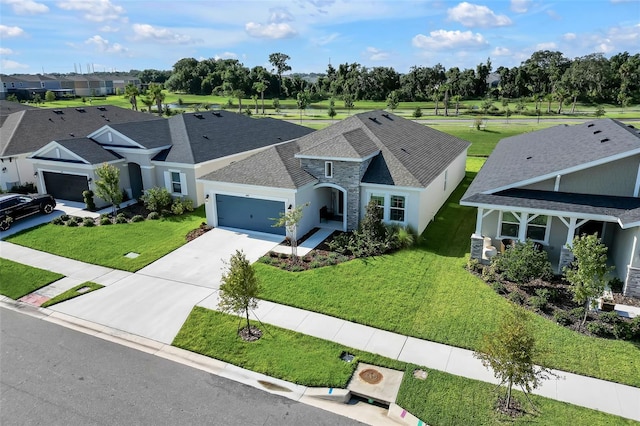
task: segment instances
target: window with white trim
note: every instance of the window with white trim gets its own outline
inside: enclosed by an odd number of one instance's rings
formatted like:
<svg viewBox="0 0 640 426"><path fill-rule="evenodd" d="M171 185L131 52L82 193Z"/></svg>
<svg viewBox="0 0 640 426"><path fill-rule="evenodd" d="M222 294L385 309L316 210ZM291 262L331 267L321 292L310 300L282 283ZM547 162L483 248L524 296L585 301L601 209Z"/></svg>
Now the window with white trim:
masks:
<svg viewBox="0 0 640 426"><path fill-rule="evenodd" d="M400 196L392 195L390 198L389 220L393 221L404 222L405 220L405 196Z"/></svg>
<svg viewBox="0 0 640 426"><path fill-rule="evenodd" d="M548 229L549 217L545 215L535 215L528 219L527 226L526 234L526 238L537 241L546 241L547 229Z"/></svg>
<svg viewBox="0 0 640 426"><path fill-rule="evenodd" d="M326 161L325 164L325 177L328 178L332 178L333 176L333 165L331 161Z"/></svg>
<svg viewBox="0 0 640 426"><path fill-rule="evenodd" d="M371 201L373 201L377 206L383 210L384 210L385 201L385 197L382 195L371 195L370 200Z"/></svg>
<svg viewBox="0 0 640 426"><path fill-rule="evenodd" d="M176 193L182 193L182 186L179 172L170 172L171 184L171 192Z"/></svg>
<svg viewBox="0 0 640 426"><path fill-rule="evenodd" d="M520 219L514 213L508 212L501 212L500 231L500 236L505 237L509 237L517 239L519 236L520 223Z"/></svg>

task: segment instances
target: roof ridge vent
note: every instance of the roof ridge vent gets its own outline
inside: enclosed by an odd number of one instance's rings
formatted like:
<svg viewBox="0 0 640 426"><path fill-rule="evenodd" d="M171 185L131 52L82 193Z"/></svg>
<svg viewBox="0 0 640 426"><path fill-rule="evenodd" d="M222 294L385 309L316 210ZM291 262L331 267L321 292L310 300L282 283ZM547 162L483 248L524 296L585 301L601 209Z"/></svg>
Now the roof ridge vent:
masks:
<svg viewBox="0 0 640 426"><path fill-rule="evenodd" d="M368 117L368 119L374 122L378 123L377 118L375 117Z"/></svg>

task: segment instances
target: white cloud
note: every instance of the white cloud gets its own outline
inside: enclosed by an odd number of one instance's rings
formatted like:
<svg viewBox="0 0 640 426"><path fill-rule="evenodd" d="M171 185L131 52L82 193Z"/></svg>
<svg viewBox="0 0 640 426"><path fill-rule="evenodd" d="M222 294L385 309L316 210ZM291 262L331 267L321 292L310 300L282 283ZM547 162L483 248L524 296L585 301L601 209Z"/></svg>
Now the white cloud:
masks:
<svg viewBox="0 0 640 426"><path fill-rule="evenodd" d="M0 55L10 55L14 53L11 48L6 48L0 47Z"/></svg>
<svg viewBox="0 0 640 426"><path fill-rule="evenodd" d="M481 34L468 31L462 32L458 30L454 31L437 30L429 33L431 35L427 36L420 34L416 35L412 40L412 44L417 48L439 50L454 48L475 47L488 45L488 43Z"/></svg>
<svg viewBox="0 0 640 426"><path fill-rule="evenodd" d="M167 28L155 27L148 24L133 24L132 28L134 32L136 40L151 40L164 43L179 44L191 44L197 42L188 35L175 33Z"/></svg>
<svg viewBox="0 0 640 426"><path fill-rule="evenodd" d="M554 42L542 42L544 43L540 43L536 44L535 49L538 50L553 50L557 49L557 44Z"/></svg>
<svg viewBox="0 0 640 426"><path fill-rule="evenodd" d="M512 53L510 49L505 47L497 47L492 51L491 56L508 56L512 55Z"/></svg>
<svg viewBox="0 0 640 426"><path fill-rule="evenodd" d="M124 8L113 4L108 0L65 0L58 3L59 7L65 10L73 10L85 12L84 18L90 21L97 22L102 22L119 19L125 12Z"/></svg>
<svg viewBox="0 0 640 426"><path fill-rule="evenodd" d="M10 5L15 13L21 15L28 14L32 14L45 13L49 11L49 7L44 4L36 2L32 0L2 0L1 3Z"/></svg>
<svg viewBox="0 0 640 426"><path fill-rule="evenodd" d="M24 34L24 30L22 28L15 26L8 26L0 24L0 36L3 37L15 37L20 36Z"/></svg>
<svg viewBox="0 0 640 426"><path fill-rule="evenodd" d="M22 64L12 60L2 59L0 62L0 68L3 70L12 70L25 69L30 67L26 64Z"/></svg>
<svg viewBox="0 0 640 426"><path fill-rule="evenodd" d="M245 26L245 30L250 36L259 38L280 39L293 37L297 35L296 30L286 23L277 23L263 24L252 22L248 22Z"/></svg>
<svg viewBox="0 0 640 426"><path fill-rule="evenodd" d="M339 33L333 33L328 35L311 39L311 43L317 46L323 46L331 43L338 39L340 35Z"/></svg>
<svg viewBox="0 0 640 426"><path fill-rule="evenodd" d="M374 47L367 47L364 53L364 54L369 60L374 61L380 61L387 60L390 56L388 52L380 50Z"/></svg>
<svg viewBox="0 0 640 426"><path fill-rule="evenodd" d="M531 0L511 0L511 3L510 8L513 12L520 13L526 13L528 10L531 4Z"/></svg>
<svg viewBox="0 0 640 426"><path fill-rule="evenodd" d="M477 5L466 2L462 2L453 8L447 9L448 19L460 23L466 27L480 27L484 28L506 26L511 25L512 21L505 15L496 15L492 10L485 6Z"/></svg>
<svg viewBox="0 0 640 426"><path fill-rule="evenodd" d="M124 53L128 50L125 47L118 43L111 44L107 39L105 39L99 35L95 35L85 41L85 44L88 44L96 46L97 50L101 52L108 53Z"/></svg>
<svg viewBox="0 0 640 426"><path fill-rule="evenodd" d="M565 33L562 37L564 40L569 41L575 40L577 37L578 36L574 33Z"/></svg>
<svg viewBox="0 0 640 426"><path fill-rule="evenodd" d="M117 32L121 29L117 27L108 26L110 25L106 25L100 28L101 33L102 32Z"/></svg>
<svg viewBox="0 0 640 426"><path fill-rule="evenodd" d="M216 54L214 57L214 59L218 60L223 59L238 59L238 55L236 53L230 52L224 52L221 54Z"/></svg>

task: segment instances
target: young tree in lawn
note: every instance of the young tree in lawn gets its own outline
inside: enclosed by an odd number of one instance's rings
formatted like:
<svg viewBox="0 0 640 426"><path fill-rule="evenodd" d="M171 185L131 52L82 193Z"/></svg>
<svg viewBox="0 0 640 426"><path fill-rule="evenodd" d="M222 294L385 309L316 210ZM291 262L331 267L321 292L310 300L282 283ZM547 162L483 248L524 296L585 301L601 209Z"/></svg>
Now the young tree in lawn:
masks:
<svg viewBox="0 0 640 426"><path fill-rule="evenodd" d="M257 308L258 296L260 290L260 286L253 267L242 251L236 250L227 266L227 271L222 275L219 295L220 299L218 306L224 312L238 314L236 315L244 314L246 321L246 329L248 340L254 340L256 336L259 338L259 334L255 334L250 324L249 317L249 310Z"/></svg>
<svg viewBox="0 0 640 426"><path fill-rule="evenodd" d="M327 110L327 115L333 120L334 118L337 114L335 107L335 102L333 98L332 97L329 101L329 106Z"/></svg>
<svg viewBox="0 0 640 426"><path fill-rule="evenodd" d="M295 260L297 257L297 226L303 216L303 208L309 206L311 203L305 203L294 208L290 208L285 212L280 214L279 218L272 219L275 221L272 227L285 227L290 238L292 256Z"/></svg>
<svg viewBox="0 0 640 426"><path fill-rule="evenodd" d="M567 281L570 283L574 301L584 305L585 309L585 314L580 326L584 326L588 312L589 304L595 305L595 299L603 293L606 283L605 275L614 269L607 266L607 248L596 235L598 234L588 235L584 234L574 238L571 250L575 259L570 266L564 268L564 275Z"/></svg>
<svg viewBox="0 0 640 426"><path fill-rule="evenodd" d="M346 93L343 95L344 105L346 109L347 107L348 113L350 115L352 109L355 107L353 95L349 94L350 93Z"/></svg>
<svg viewBox="0 0 640 426"><path fill-rule="evenodd" d="M512 386L519 386L528 398L528 394L539 386L543 380L553 375L549 370L535 365L533 361L539 353L531 327L528 313L521 307L513 305L510 311L503 316L496 332L484 336L479 351L474 353L474 357L478 358L485 367L492 369L495 377L501 381L501 386L506 384L507 390L506 399L501 407L504 411L508 411L511 405Z"/></svg>
<svg viewBox="0 0 640 426"><path fill-rule="evenodd" d="M302 114L305 109L309 106L310 102L310 96L309 91L305 90L306 91L298 92L297 97L297 107L299 111L300 117L300 121L302 124Z"/></svg>
<svg viewBox="0 0 640 426"><path fill-rule="evenodd" d="M104 162L100 167L96 169L96 174L99 179L95 181L95 194L107 202L112 205L112 211L114 218L115 216L119 205L122 201L123 194L120 188L120 181L119 177L120 171L117 167Z"/></svg>
<svg viewBox="0 0 640 426"><path fill-rule="evenodd" d="M389 109L390 109L392 113L398 106L399 102L399 96L398 92L394 90L395 91L391 91L387 97L386 104Z"/></svg>
<svg viewBox="0 0 640 426"><path fill-rule="evenodd" d="M55 101L56 97L54 92L52 91L46 91L45 95L45 99L47 102L51 102Z"/></svg>

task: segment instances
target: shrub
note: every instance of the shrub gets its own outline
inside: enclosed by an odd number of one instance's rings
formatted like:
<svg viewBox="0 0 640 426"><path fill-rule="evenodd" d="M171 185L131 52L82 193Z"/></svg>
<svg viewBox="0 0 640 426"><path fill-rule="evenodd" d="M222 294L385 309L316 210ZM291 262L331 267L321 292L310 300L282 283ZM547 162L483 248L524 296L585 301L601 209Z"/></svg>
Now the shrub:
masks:
<svg viewBox="0 0 640 426"><path fill-rule="evenodd" d="M150 220L156 220L160 219L160 214L154 210L147 215L147 219Z"/></svg>
<svg viewBox="0 0 640 426"><path fill-rule="evenodd" d="M79 225L77 221L75 220L70 220L65 224L69 227L78 227Z"/></svg>
<svg viewBox="0 0 640 426"><path fill-rule="evenodd" d="M118 215L116 218L115 222L118 224L123 224L128 223L128 222L127 218L123 215Z"/></svg>
<svg viewBox="0 0 640 426"><path fill-rule="evenodd" d="M392 225L386 225L386 246L388 250L394 250L406 248L413 246L416 240L415 234L411 228L407 226L403 226L398 224L394 224Z"/></svg>
<svg viewBox="0 0 640 426"><path fill-rule="evenodd" d="M144 221L144 217L141 215L136 215L131 218L131 222L139 222Z"/></svg>
<svg viewBox="0 0 640 426"><path fill-rule="evenodd" d="M629 324L631 333L632 333L633 338L640 340L640 316L637 316L631 320Z"/></svg>
<svg viewBox="0 0 640 426"><path fill-rule="evenodd" d="M554 313L554 320L559 324L563 326L567 326L572 324L573 320L570 314L567 312L563 310L559 310L555 312Z"/></svg>
<svg viewBox="0 0 640 426"><path fill-rule="evenodd" d="M185 211L185 209L181 199L176 199L171 206L171 212L175 215L182 215Z"/></svg>
<svg viewBox="0 0 640 426"><path fill-rule="evenodd" d="M189 212L195 211L194 210L193 200L189 198L184 198L181 200L185 210Z"/></svg>
<svg viewBox="0 0 640 426"><path fill-rule="evenodd" d="M163 187L155 187L149 189L145 191L141 198L144 203L145 207L152 212L160 212L166 209L170 208L172 201L171 195L167 189Z"/></svg>
<svg viewBox="0 0 640 426"><path fill-rule="evenodd" d="M51 222L52 224L57 225L64 225L65 223L65 222L60 215L59 217L54 218Z"/></svg>
<svg viewBox="0 0 640 426"><path fill-rule="evenodd" d="M90 190L86 190L82 192L84 202L87 210L88 210L92 211L96 209L95 203L93 199L94 195L93 191Z"/></svg>
<svg viewBox="0 0 640 426"><path fill-rule="evenodd" d="M69 220L70 216L66 214L62 214L60 217L61 220L65 222Z"/></svg>
<svg viewBox="0 0 640 426"><path fill-rule="evenodd" d="M111 219L108 217L101 217L100 220L100 225L111 225L112 223Z"/></svg>
<svg viewBox="0 0 640 426"><path fill-rule="evenodd" d="M351 233L339 233L334 236L332 240L328 243L329 249L338 253L347 253L351 235Z"/></svg>
<svg viewBox="0 0 640 426"><path fill-rule="evenodd" d="M608 284L610 288L613 292L620 293L623 291L623 287L624 285L623 281L616 277L616 278L611 279Z"/></svg>
<svg viewBox="0 0 640 426"><path fill-rule="evenodd" d="M123 213L118 213L116 216L116 218L126 218L126 215Z"/></svg>
<svg viewBox="0 0 640 426"><path fill-rule="evenodd" d="M543 312L546 310L548 301L545 297L537 296L537 295L529 298L528 303L534 310L538 311Z"/></svg>
<svg viewBox="0 0 640 426"><path fill-rule="evenodd" d="M620 322L621 320L617 312L613 311L609 311L611 312L601 312L598 316L599 320L607 324L615 324Z"/></svg>
<svg viewBox="0 0 640 426"><path fill-rule="evenodd" d="M13 185L10 190L9 192L13 193L26 194L30 194L37 193L37 188L34 183L30 182L26 182L23 184L17 185Z"/></svg>
<svg viewBox="0 0 640 426"><path fill-rule="evenodd" d="M522 294L518 291L513 291L515 292L510 293L507 297L510 301L516 304L521 305L524 303L525 299L524 295Z"/></svg>
<svg viewBox="0 0 640 426"><path fill-rule="evenodd" d="M416 107L414 111L413 112L412 116L417 119L423 116L423 114L420 107Z"/></svg>
<svg viewBox="0 0 640 426"><path fill-rule="evenodd" d="M507 291L504 285L500 282L494 282L492 285L493 290L497 293L502 295L507 293Z"/></svg>
<svg viewBox="0 0 640 426"><path fill-rule="evenodd" d="M572 309L568 312L574 321L583 319L585 312L585 308L583 307L579 307Z"/></svg>
<svg viewBox="0 0 640 426"><path fill-rule="evenodd" d="M95 224L94 219L90 217L85 217L83 220L83 226L88 227L93 227Z"/></svg>
<svg viewBox="0 0 640 426"><path fill-rule="evenodd" d="M609 328L603 323L599 321L594 321L587 323L586 328L590 333L596 336L603 337L609 335Z"/></svg>
<svg viewBox="0 0 640 426"><path fill-rule="evenodd" d="M614 324L613 324L611 332L616 339L625 340L629 340L633 338L633 332L630 323L624 321L620 321Z"/></svg>
<svg viewBox="0 0 640 426"><path fill-rule="evenodd" d="M502 272L504 277L508 280L521 284L529 282L535 279L549 279L553 275L551 267L547 254L544 250L537 249L533 241L527 239L526 243L518 242L514 246L507 249L503 254L496 256L492 259L492 263L496 268L496 270Z"/></svg>

